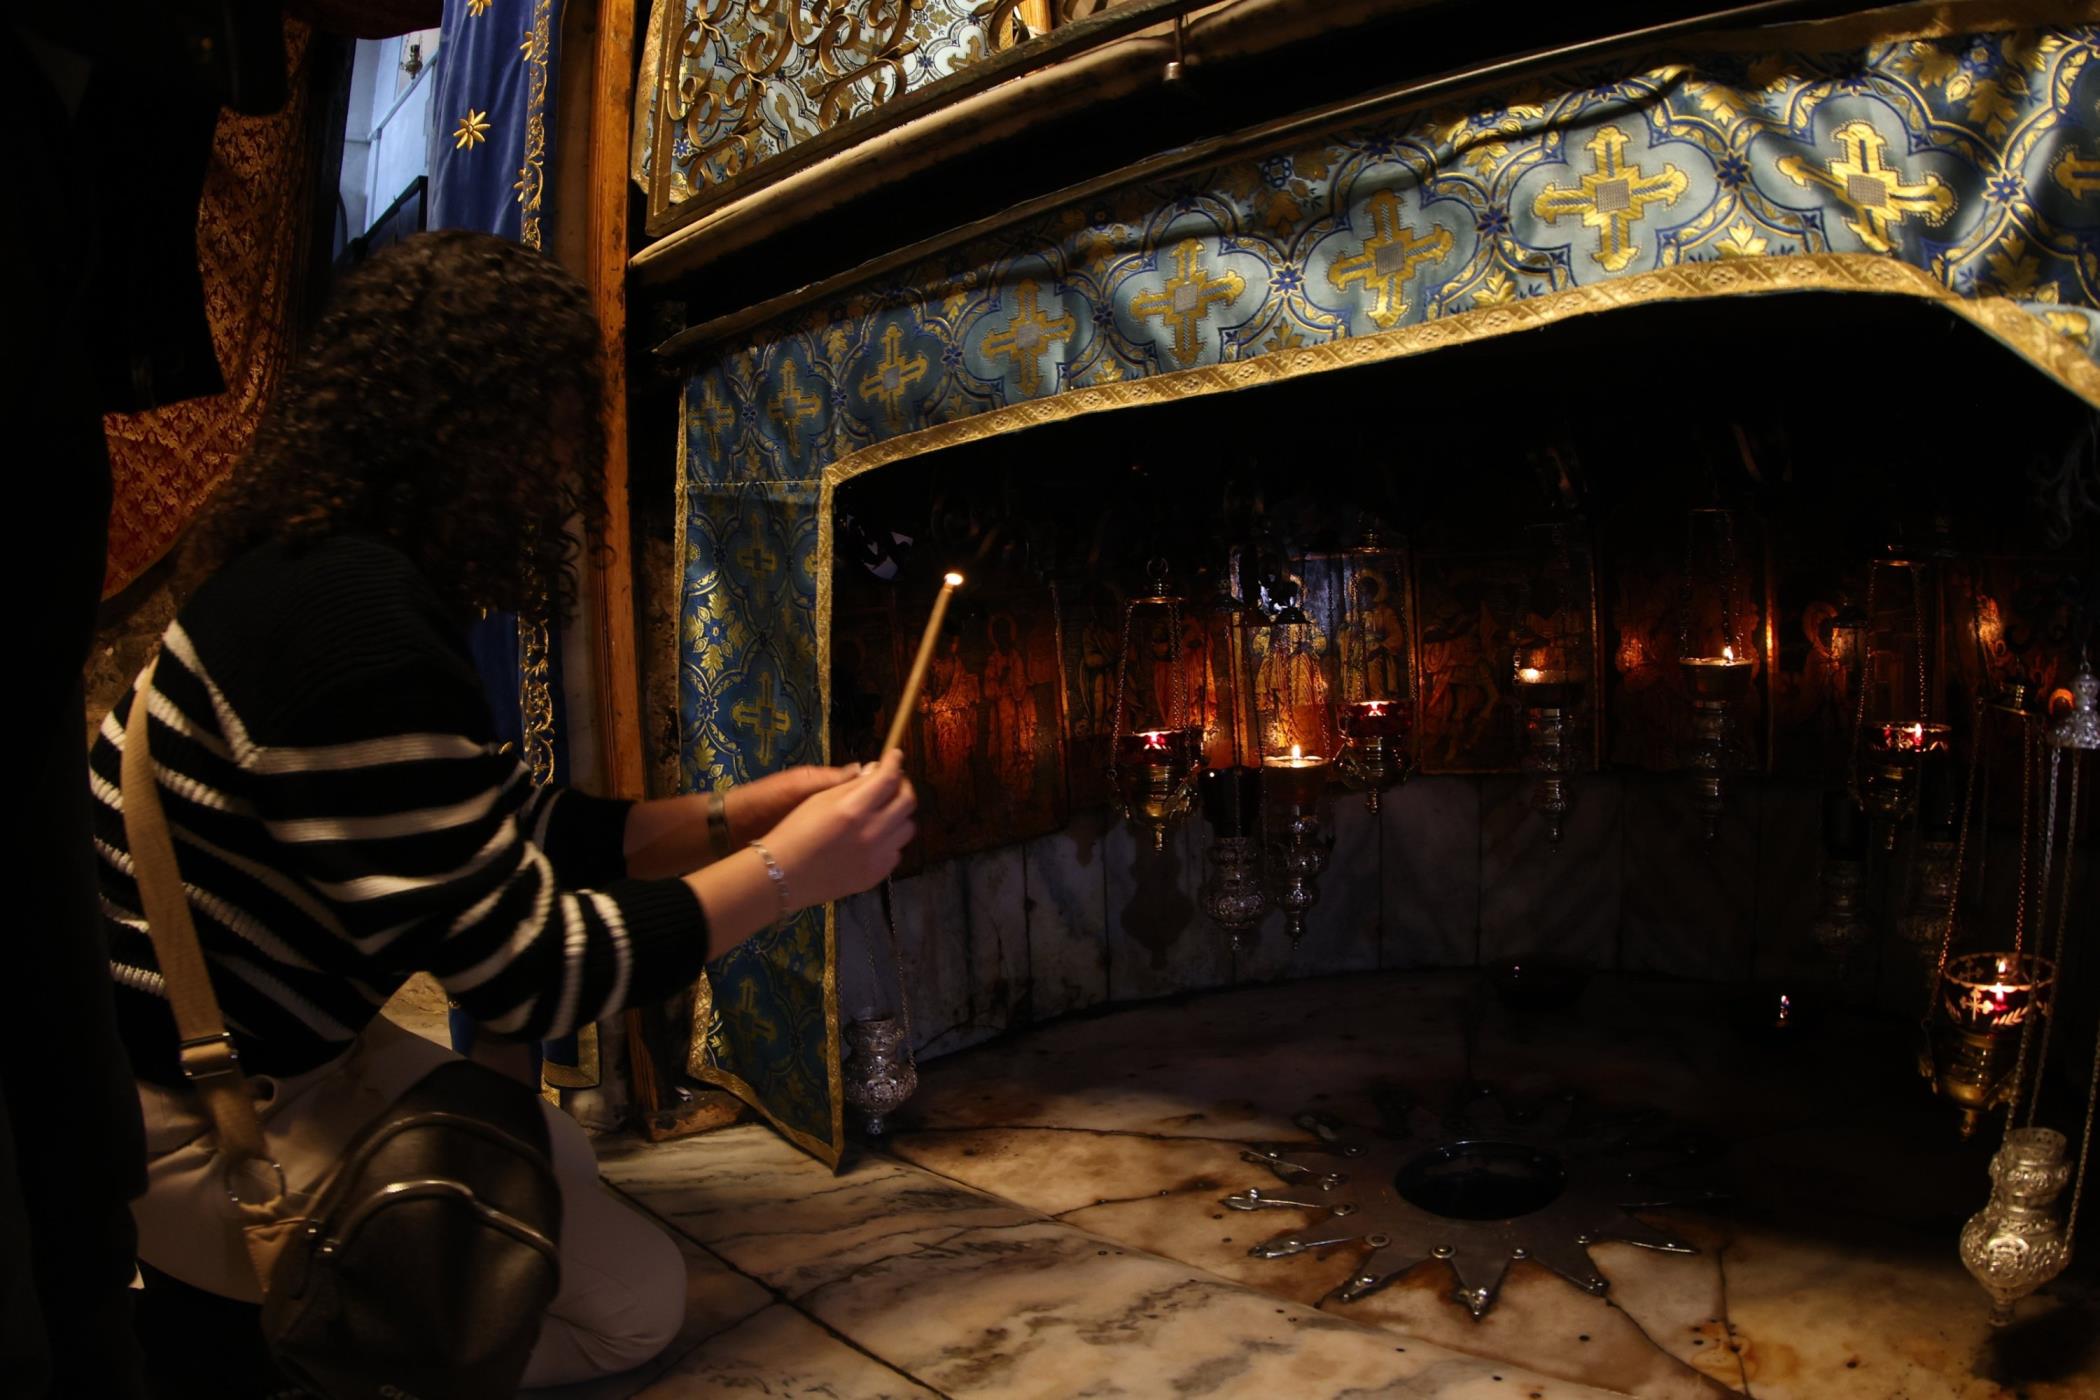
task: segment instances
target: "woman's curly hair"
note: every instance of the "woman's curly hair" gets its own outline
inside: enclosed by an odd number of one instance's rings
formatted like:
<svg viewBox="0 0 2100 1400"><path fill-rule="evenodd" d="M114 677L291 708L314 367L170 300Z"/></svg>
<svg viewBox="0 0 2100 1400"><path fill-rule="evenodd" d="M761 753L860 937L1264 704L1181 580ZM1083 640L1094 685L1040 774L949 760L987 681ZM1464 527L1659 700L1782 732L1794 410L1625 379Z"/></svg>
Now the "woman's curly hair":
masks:
<svg viewBox="0 0 2100 1400"><path fill-rule="evenodd" d="M575 603L577 544L567 527L580 520L586 538L595 538L603 517L602 351L599 327L583 287L553 260L500 238L465 232L419 234L381 252L343 278L295 364L288 369L240 467L222 490L203 544L221 561L271 539L313 540L350 533L384 540L407 554L447 601L469 616L488 608L566 616Z"/></svg>

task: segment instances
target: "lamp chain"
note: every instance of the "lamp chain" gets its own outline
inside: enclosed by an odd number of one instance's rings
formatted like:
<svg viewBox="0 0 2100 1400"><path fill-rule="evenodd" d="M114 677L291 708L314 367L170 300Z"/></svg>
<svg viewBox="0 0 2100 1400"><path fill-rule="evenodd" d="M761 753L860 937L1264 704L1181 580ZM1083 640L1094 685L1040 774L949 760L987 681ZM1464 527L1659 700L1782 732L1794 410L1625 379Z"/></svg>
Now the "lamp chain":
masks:
<svg viewBox="0 0 2100 1400"><path fill-rule="evenodd" d="M2057 910L2056 934L2051 954L2053 966L2061 976L2071 904L2073 861L2078 825L2079 794L2082 754L2074 751L2065 809L2066 837L2062 875L2062 891ZM2028 1126L2035 1123L2055 1025L2053 1005L2043 1030L2035 1074L2035 1093L2029 1103ZM2045 838L2053 848L2056 784L2062 752L2058 750L2051 754L2049 831ZM2043 891L2043 928L2047 926L2047 889L2046 876Z"/></svg>
<svg viewBox="0 0 2100 1400"><path fill-rule="evenodd" d="M2014 952L2016 957L2024 952L2024 938L2026 930L2034 804L2033 789L2037 766L2037 744L2034 728L2023 719L2021 737L2022 774L2021 779L2018 882L2017 886Z"/></svg>
<svg viewBox="0 0 2100 1400"><path fill-rule="evenodd" d="M2100 1034L2096 1034L2092 1074L2078 1157L2078 1164L2072 1200L2067 1216L2064 1234L2065 1250L2069 1251L2073 1243L2085 1186L2096 1112L2100 1107Z"/></svg>
<svg viewBox="0 0 2100 1400"><path fill-rule="evenodd" d="M1108 771L1109 785L1113 791L1120 792L1119 777L1119 740L1123 731L1126 703L1126 680L1130 663L1130 649L1134 615L1138 604L1134 599L1125 605L1116 676L1112 720L1109 735L1109 754Z"/></svg>
<svg viewBox="0 0 2100 1400"><path fill-rule="evenodd" d="M1982 730L1987 706L1980 695L1975 703L1975 724L1976 741L1973 746L1957 835L1955 859L1947 904L1946 920L1934 975L1928 987L1923 1021L1929 1025L1936 1006L1955 934L1960 904L1960 892L1977 790L1977 782L1983 749Z"/></svg>
<svg viewBox="0 0 2100 1400"><path fill-rule="evenodd" d="M1866 624L1861 630L1858 697L1848 772L1848 792L1854 803L1864 808L1864 798L1861 790L1860 773L1869 690L1872 684L1876 609L1880 568L1879 564L1869 563L1865 607ZM1979 705L1979 727L1982 712Z"/></svg>

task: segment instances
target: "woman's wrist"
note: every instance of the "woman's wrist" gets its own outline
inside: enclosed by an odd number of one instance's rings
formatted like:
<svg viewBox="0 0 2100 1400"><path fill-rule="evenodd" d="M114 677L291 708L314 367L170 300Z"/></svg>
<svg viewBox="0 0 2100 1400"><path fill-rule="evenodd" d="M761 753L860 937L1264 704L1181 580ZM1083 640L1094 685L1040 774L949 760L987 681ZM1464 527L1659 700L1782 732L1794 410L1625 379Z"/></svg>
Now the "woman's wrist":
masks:
<svg viewBox="0 0 2100 1400"><path fill-rule="evenodd" d="M748 847L683 877L700 904L709 928L709 959L719 957L745 940L781 920L784 907L781 892L760 852Z"/></svg>

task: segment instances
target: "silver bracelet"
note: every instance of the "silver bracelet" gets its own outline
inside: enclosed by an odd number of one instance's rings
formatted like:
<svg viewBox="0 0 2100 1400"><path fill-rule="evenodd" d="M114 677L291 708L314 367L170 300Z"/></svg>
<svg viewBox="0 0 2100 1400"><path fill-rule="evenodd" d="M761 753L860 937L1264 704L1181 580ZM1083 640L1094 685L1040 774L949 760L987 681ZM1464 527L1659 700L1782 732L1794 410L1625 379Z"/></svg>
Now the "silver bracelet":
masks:
<svg viewBox="0 0 2100 1400"><path fill-rule="evenodd" d="M748 848L756 851L764 862L768 877L772 884L777 897L779 907L778 922L784 925L792 915L785 873L769 849L760 841L748 842Z"/></svg>

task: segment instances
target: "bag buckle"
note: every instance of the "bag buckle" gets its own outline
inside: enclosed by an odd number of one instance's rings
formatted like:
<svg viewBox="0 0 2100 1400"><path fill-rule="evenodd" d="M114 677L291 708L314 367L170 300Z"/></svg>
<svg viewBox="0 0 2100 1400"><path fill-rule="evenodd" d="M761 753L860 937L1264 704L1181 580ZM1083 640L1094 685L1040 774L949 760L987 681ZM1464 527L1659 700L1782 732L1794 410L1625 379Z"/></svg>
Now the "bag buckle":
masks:
<svg viewBox="0 0 2100 1400"><path fill-rule="evenodd" d="M193 1082L240 1074L239 1058L231 1032L221 1032L215 1035L182 1040L178 1047L178 1060L181 1071L187 1080Z"/></svg>

